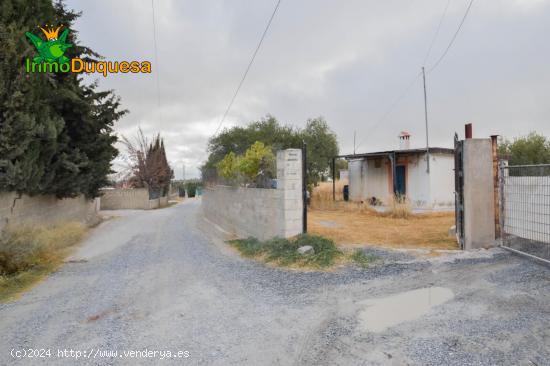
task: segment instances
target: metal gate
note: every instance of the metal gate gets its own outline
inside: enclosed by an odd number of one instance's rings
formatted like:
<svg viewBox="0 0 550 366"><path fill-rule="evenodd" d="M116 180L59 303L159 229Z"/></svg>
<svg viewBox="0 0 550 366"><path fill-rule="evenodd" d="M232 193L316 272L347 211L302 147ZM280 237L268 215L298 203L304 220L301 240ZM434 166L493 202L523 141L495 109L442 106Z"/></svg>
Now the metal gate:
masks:
<svg viewBox="0 0 550 366"><path fill-rule="evenodd" d="M458 140L458 136L455 132L454 143L455 157L454 161L455 185L455 227L457 240L462 250L464 248L464 215L463 192L464 185L463 162L463 141Z"/></svg>
<svg viewBox="0 0 550 366"><path fill-rule="evenodd" d="M550 164L511 166L501 163L500 167L499 182L500 206L501 245L507 249L550 263Z"/></svg>

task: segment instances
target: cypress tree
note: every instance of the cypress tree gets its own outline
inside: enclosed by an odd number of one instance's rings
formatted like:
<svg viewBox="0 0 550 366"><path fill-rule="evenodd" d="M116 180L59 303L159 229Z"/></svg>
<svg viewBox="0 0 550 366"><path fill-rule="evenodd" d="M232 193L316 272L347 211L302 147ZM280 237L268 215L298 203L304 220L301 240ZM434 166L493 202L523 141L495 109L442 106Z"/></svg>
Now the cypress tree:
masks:
<svg viewBox="0 0 550 366"><path fill-rule="evenodd" d="M54 4L49 0L4 0L0 6L0 103L0 191L13 191L30 194L54 194L58 197L71 197L81 194L91 197L97 196L99 188L107 183L107 176L110 172L110 162L118 153L113 145L116 141L112 125L127 112L120 109L120 99L111 91L97 91L97 84L86 85L80 75L69 73L26 73L24 67L25 59L34 57L36 53L34 47L23 34L27 31L35 31L38 25L52 24L61 25L70 30L67 42L74 45L64 53L69 58L78 57L88 61L96 61L100 56L90 49L79 44L76 31L70 27L81 14L66 9L64 3L59 1Z"/></svg>

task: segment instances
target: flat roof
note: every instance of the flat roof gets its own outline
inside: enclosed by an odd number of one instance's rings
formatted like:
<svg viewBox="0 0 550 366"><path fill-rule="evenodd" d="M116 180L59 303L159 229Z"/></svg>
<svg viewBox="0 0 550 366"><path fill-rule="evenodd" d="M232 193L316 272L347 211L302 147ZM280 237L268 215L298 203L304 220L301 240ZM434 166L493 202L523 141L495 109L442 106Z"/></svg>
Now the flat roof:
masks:
<svg viewBox="0 0 550 366"><path fill-rule="evenodd" d="M375 157L386 156L391 154L400 155L408 155L415 154L426 153L427 148L419 148L417 149L403 149L384 151L367 153L343 155L339 156L340 158L351 159L362 158ZM455 150L451 148L431 147L429 149L429 153L440 154L446 154L453 155Z"/></svg>

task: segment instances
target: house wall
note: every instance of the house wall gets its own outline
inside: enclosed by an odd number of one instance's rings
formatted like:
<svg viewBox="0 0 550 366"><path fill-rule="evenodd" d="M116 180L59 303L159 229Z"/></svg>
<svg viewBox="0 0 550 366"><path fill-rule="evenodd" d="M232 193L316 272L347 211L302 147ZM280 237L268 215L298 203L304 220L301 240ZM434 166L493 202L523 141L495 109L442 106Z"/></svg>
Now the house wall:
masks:
<svg viewBox="0 0 550 366"><path fill-rule="evenodd" d="M98 210L99 206L97 199L89 200L82 196L72 198L58 199L54 196L50 195L45 195L31 196L23 195L19 196L16 192L4 192L0 194L0 230L7 225L42 225L49 226L68 221L77 221L89 225L93 225L99 222Z"/></svg>
<svg viewBox="0 0 550 366"><path fill-rule="evenodd" d="M431 154L430 167L431 170L430 175L430 187L431 191L430 193L432 205L440 207L453 207L455 199L454 194L454 156L447 154Z"/></svg>
<svg viewBox="0 0 550 366"><path fill-rule="evenodd" d="M390 163L388 159L380 157L380 167L376 167L376 159L365 160L366 170L364 193L363 199L367 199L375 197L381 200L385 203L387 203L391 197L391 191L393 188L391 177Z"/></svg>
<svg viewBox="0 0 550 366"><path fill-rule="evenodd" d="M426 154L418 154L416 155L405 157L407 169L407 180L406 184L407 192L406 196L411 202L414 207L426 207L431 205L432 200L431 196L430 177L431 174L427 174ZM436 170L431 164L430 169L431 167L431 173Z"/></svg>
<svg viewBox="0 0 550 366"><path fill-rule="evenodd" d="M397 165L405 165L406 196L412 203L414 207L451 207L454 203L454 156L449 154L430 154L430 174L427 173L426 160L426 154L418 154L398 158ZM364 201L372 197L380 199L384 204L388 204L393 195L393 181L390 160L385 157L353 160L349 162L350 180L350 201ZM381 161L377 168L376 159Z"/></svg>
<svg viewBox="0 0 550 366"><path fill-rule="evenodd" d="M359 201L363 200L364 195L363 190L363 160L356 159L358 160L350 160L348 164L349 178L349 199L352 201Z"/></svg>

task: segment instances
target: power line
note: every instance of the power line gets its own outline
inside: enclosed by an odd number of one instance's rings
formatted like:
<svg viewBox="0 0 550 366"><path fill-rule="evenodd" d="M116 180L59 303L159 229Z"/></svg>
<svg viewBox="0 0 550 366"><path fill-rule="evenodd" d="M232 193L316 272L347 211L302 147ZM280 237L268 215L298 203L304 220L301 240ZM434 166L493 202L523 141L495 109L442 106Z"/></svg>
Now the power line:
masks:
<svg viewBox="0 0 550 366"><path fill-rule="evenodd" d="M354 149L358 149L366 140L370 135L374 129L380 125L391 113L398 105L404 97L408 95L408 94L419 78L423 74L420 72L414 77L408 85L404 88L402 93L392 102L386 110L377 121L377 122L371 125L370 130L368 135L363 138L359 144Z"/></svg>
<svg viewBox="0 0 550 366"><path fill-rule="evenodd" d="M236 89L230 102L226 109L224 114L218 125L214 134L214 137L218 133L237 96L239 91L242 86L251 67L259 50L268 31L281 2L281 0L278 1L273 11L264 31L257 46L247 67L238 85L237 89Z"/></svg>
<svg viewBox="0 0 550 366"><path fill-rule="evenodd" d="M155 19L154 0L151 1L153 28L154 53L155 64L157 69L155 75L156 73L157 100L159 119L159 121L162 122L161 109L160 82L159 75L159 68L158 57L157 46L156 23Z"/></svg>
<svg viewBox="0 0 550 366"><path fill-rule="evenodd" d="M447 0L447 2L443 12L440 18L440 20L435 33L433 37L427 52L424 58L422 65L424 66L431 52L433 46L437 38L441 28L441 26L446 15L450 2L450 0Z"/></svg>
<svg viewBox="0 0 550 366"><path fill-rule="evenodd" d="M380 125L401 101L410 91L411 89L422 74L420 71L415 77L394 102L389 107L379 120L374 124L372 125L368 135L355 147L355 149L359 148L366 140L375 128ZM428 73L434 70L446 55L454 42L469 12L474 0L471 0L461 21L458 28L444 52L433 66L427 71ZM429 56L434 43L440 31L441 26L451 0L448 1L441 17L435 34L431 42L423 62L423 65Z"/></svg>
<svg viewBox="0 0 550 366"><path fill-rule="evenodd" d="M474 0L470 0L470 2L460 23L450 42L447 47L443 53L437 61L428 71L428 73L433 71L436 68L446 55L453 44L463 25L468 15Z"/></svg>

